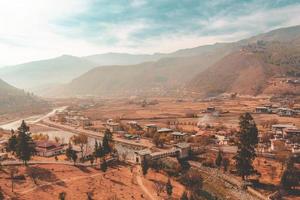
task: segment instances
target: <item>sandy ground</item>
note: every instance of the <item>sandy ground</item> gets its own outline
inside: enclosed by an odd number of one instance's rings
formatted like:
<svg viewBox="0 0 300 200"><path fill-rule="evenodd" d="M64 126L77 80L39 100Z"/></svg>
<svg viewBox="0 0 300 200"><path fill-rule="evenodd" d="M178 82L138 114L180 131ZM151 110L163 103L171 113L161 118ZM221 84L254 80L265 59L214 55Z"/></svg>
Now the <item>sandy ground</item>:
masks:
<svg viewBox="0 0 300 200"><path fill-rule="evenodd" d="M111 168L105 173L102 172L93 168L81 168L73 166L55 165L46 164L48 165L37 165L31 166L34 170L40 174L37 180L37 185L35 185L31 178L27 176L25 181L16 181L15 186L15 193L12 195L11 188L11 182L7 173L1 172L0 184L5 193L10 196L14 196L20 199L28 200L35 199L57 199L60 192L67 192L67 199L86 199L88 191L93 194L94 199L108 199L116 196L120 199L142 199L143 192L138 185L132 183L132 175L129 169L129 167ZM19 170L19 174L23 174L26 168L22 167Z"/></svg>
<svg viewBox="0 0 300 200"><path fill-rule="evenodd" d="M94 199L148 199L152 200L147 194L152 194L154 198L152 199L163 199L168 196L164 190L158 197L155 192L154 181L160 181L163 183L167 183L168 177L150 170L146 177L139 174L137 168L132 171L130 166L121 166L111 167L108 171L104 173L98 170L99 169L71 166L47 164L44 165L33 165L26 169L24 166L18 167L18 171L17 175L25 174L25 180L16 180L14 186L14 193L11 192L11 182L9 172L9 168L5 167L0 172L0 186L6 197L14 197L17 199L27 200L40 199L58 199L59 193L66 192L67 196L67 199L87 199L87 193L91 193ZM183 186L172 180L173 190L173 197L178 200L183 190ZM32 170L37 174L36 185L32 178L27 175L30 168ZM140 184L137 180L138 176L142 183Z"/></svg>

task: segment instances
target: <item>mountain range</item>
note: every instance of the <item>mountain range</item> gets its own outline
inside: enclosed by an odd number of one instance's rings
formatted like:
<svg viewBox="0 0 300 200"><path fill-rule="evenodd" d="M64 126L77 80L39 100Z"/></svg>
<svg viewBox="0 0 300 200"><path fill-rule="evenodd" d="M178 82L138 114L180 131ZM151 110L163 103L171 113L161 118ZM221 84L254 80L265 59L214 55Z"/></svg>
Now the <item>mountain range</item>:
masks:
<svg viewBox="0 0 300 200"><path fill-rule="evenodd" d="M284 83L289 79L297 79L300 71L300 26L295 26L275 30L232 43L219 43L180 50L167 54L140 55L113 53L101 54L83 57L63 56L57 58L7 67L0 69L0 78L15 86L22 88L35 88L39 95L50 96L115 95L119 96L138 95L178 95L186 92L190 92L206 96L229 92L254 95L283 93L290 92L296 95L300 93L298 85ZM37 88L43 88L40 92Z"/></svg>

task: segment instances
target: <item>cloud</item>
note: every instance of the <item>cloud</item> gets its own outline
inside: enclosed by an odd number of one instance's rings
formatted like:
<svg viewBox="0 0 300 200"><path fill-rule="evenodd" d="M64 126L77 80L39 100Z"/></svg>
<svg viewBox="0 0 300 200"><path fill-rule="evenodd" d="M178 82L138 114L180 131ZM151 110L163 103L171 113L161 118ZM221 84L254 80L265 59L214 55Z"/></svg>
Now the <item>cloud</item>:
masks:
<svg viewBox="0 0 300 200"><path fill-rule="evenodd" d="M71 54L77 56L114 51L118 52L141 53L168 52L183 48L188 48L211 43L234 41L276 28L299 24L300 18L300 3L296 1L282 0L271 1L255 0L250 1L238 0L222 0L208 1L190 0L186 1L162 0L66 0L25 0L12 0L8 1L0 1L0 54L0 64L12 64L58 56L62 54Z"/></svg>

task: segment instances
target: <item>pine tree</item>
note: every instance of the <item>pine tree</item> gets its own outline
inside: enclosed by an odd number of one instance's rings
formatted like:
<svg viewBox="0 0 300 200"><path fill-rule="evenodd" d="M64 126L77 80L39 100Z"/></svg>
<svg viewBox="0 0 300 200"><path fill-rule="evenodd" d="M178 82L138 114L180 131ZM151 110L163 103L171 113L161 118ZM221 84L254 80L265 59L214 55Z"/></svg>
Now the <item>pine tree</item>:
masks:
<svg viewBox="0 0 300 200"><path fill-rule="evenodd" d="M171 196L172 194L173 187L169 178L168 181L166 185L166 189L168 196Z"/></svg>
<svg viewBox="0 0 300 200"><path fill-rule="evenodd" d="M104 155L109 154L112 150L111 146L112 140L112 134L107 128L106 131L105 131L102 143L103 151Z"/></svg>
<svg viewBox="0 0 300 200"><path fill-rule="evenodd" d="M142 170L144 177L147 173L149 168L148 160L147 159L143 159L143 161L141 163Z"/></svg>
<svg viewBox="0 0 300 200"><path fill-rule="evenodd" d="M35 150L34 144L32 139L30 135L32 134L29 132L29 128L26 124L24 120L23 120L21 125L18 129L17 143L16 148L16 153L18 158L22 160L25 165L27 165L27 160L28 162L33 154L34 154Z"/></svg>
<svg viewBox="0 0 300 200"><path fill-rule="evenodd" d="M220 167L222 163L222 153L220 149L218 152L218 154L216 158L215 163L217 167Z"/></svg>
<svg viewBox="0 0 300 200"><path fill-rule="evenodd" d="M95 140L94 150L93 155L94 153L95 160L97 163L97 157L98 159L97 154L97 153L99 146L97 140Z"/></svg>
<svg viewBox="0 0 300 200"><path fill-rule="evenodd" d="M186 191L184 191L181 196L180 199L181 200L189 200L188 195Z"/></svg>
<svg viewBox="0 0 300 200"><path fill-rule="evenodd" d="M241 115L239 124L240 128L240 130L238 134L238 149L237 153L234 158L236 161L236 165L237 173L241 176L244 181L246 176L248 176L254 173L255 173L255 171L252 164L256 156L255 151L256 146L258 143L258 130L255 123L253 118L252 117L249 113L244 113L246 114Z"/></svg>
<svg viewBox="0 0 300 200"><path fill-rule="evenodd" d="M7 148L5 149L9 152L12 152L14 154L16 152L17 142L17 137L13 130L12 129L11 134L12 134L8 141Z"/></svg>
<svg viewBox="0 0 300 200"><path fill-rule="evenodd" d="M69 143L68 148L67 147L65 154L66 152L66 156L68 159L69 160L73 159L72 158L72 153L73 149L71 143Z"/></svg>

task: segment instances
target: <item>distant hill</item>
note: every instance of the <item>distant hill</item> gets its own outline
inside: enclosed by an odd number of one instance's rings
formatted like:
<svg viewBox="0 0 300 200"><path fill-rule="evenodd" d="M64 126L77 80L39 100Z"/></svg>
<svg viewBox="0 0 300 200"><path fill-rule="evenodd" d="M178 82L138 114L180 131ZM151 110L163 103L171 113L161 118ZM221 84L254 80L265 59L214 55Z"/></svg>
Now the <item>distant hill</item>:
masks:
<svg viewBox="0 0 300 200"><path fill-rule="evenodd" d="M148 62L135 65L117 66L104 66L95 68L73 80L68 84L60 88L56 88L51 95L65 95L69 96L78 95L128 95L156 93L161 95L176 91L180 88L196 74L204 70L223 56L229 52L224 51L223 52L205 53L196 56L170 57L163 58L155 62Z"/></svg>
<svg viewBox="0 0 300 200"><path fill-rule="evenodd" d="M38 98L32 94L31 93L27 93L8 84L2 80L0 78L0 115L5 114L17 112L21 112L30 111L32 114L33 112L42 110L47 109L48 105L47 102L44 101Z"/></svg>
<svg viewBox="0 0 300 200"><path fill-rule="evenodd" d="M166 54L155 54L151 55L145 54L135 54L117 53L107 53L103 54L97 54L84 57L83 58L97 64L97 66L119 65L132 65L141 63L145 62L156 61L166 56Z"/></svg>
<svg viewBox="0 0 300 200"><path fill-rule="evenodd" d="M276 92L270 86L270 82L274 81L274 77L285 77L288 71L298 71L299 59L298 54L299 46L300 26L285 28L276 30L236 42L232 43L220 43L193 48L180 50L169 54L157 61L144 63L136 65L98 67L80 76L56 91L60 95L105 95L109 94L122 95L151 94L165 95L166 94L178 94L181 92L190 91L198 93L202 95L216 95L225 92L237 92L243 94L248 94L255 95L263 93L271 93ZM280 80L276 78L275 82Z"/></svg>
<svg viewBox="0 0 300 200"><path fill-rule="evenodd" d="M246 46L240 50L232 53L226 56L204 71L195 76L187 85L190 90L211 96L226 92L236 92L242 94L248 94L252 95L263 94L288 94L300 95L300 85L296 84L286 84L286 81L300 79L300 50L295 43L277 42L264 42L260 41L260 42Z"/></svg>
<svg viewBox="0 0 300 200"><path fill-rule="evenodd" d="M65 55L63 56L46 60L36 61L18 65L6 67L0 69L0 78L1 78L10 84L23 89L29 89L43 86L56 83L54 84L66 83L70 81L74 78L91 69L97 65L84 59L77 57Z"/></svg>

